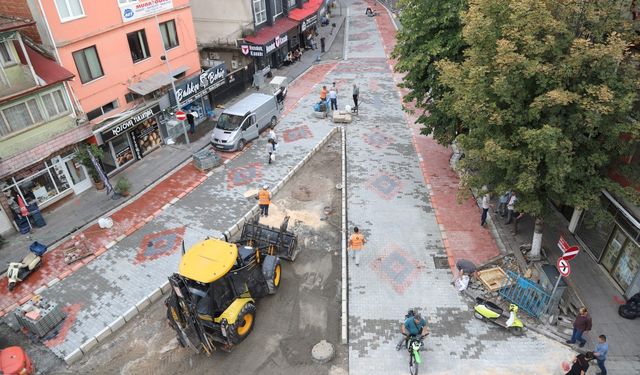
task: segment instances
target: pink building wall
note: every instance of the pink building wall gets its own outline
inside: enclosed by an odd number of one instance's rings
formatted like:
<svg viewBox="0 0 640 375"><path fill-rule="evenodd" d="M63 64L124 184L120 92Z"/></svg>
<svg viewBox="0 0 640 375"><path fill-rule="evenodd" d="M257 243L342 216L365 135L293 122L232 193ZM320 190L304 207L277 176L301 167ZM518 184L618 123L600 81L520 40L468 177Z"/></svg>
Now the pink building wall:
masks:
<svg viewBox="0 0 640 375"><path fill-rule="evenodd" d="M61 22L54 0L41 0L42 6L55 42L62 65L77 76L70 84L85 113L118 99L120 107L111 113L116 113L130 106L125 101L124 95L130 92L128 86L157 73L169 73L166 65L160 58L163 53L162 39L154 16L123 23L117 0L81 0L85 16L71 21ZM173 9L158 13L158 23L174 19L178 36L179 45L167 52L172 69L188 65L187 76L199 71L200 64L189 0L173 0ZM82 83L71 53L94 45L96 46L104 75L97 79L86 83ZM145 29L150 57L135 64L132 60L126 34L141 29Z"/></svg>

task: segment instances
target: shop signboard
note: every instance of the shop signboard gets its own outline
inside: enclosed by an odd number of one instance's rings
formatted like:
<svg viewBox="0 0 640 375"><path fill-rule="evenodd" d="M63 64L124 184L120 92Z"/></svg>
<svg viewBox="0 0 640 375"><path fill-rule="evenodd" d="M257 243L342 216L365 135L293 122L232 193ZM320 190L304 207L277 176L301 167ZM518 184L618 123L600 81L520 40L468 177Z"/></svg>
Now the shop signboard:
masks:
<svg viewBox="0 0 640 375"><path fill-rule="evenodd" d="M101 132L100 134L103 142L106 143L110 140L127 131L134 128L148 119L153 117L160 112L160 106L156 104L152 107L146 109L129 118L128 120L121 122Z"/></svg>
<svg viewBox="0 0 640 375"><path fill-rule="evenodd" d="M288 39L288 35L286 34L284 34L275 38L275 44L276 48L279 48L286 43L287 43Z"/></svg>
<svg viewBox="0 0 640 375"><path fill-rule="evenodd" d="M261 57L265 56L265 54L264 49L262 45L252 45L244 44L240 46L241 51L243 55L247 55L253 57Z"/></svg>
<svg viewBox="0 0 640 375"><path fill-rule="evenodd" d="M301 31L303 32L309 28L317 23L317 18L318 20L317 14L315 14L312 16L307 18L301 22Z"/></svg>
<svg viewBox="0 0 640 375"><path fill-rule="evenodd" d="M151 16L163 11L169 10L173 8L172 0L118 0L122 19L123 22L130 22L144 17Z"/></svg>
<svg viewBox="0 0 640 375"><path fill-rule="evenodd" d="M227 71L226 65L223 63L211 68L195 77L176 87L176 95L182 106L185 106L204 96L215 89L225 84L225 79ZM171 97L171 104L176 106L175 98Z"/></svg>

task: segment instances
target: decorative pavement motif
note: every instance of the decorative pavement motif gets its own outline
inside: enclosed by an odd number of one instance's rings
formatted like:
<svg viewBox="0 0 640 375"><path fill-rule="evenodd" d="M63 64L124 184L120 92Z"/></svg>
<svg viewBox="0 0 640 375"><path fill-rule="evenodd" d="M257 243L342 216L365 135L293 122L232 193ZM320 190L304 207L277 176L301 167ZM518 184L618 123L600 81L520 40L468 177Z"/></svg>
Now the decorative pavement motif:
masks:
<svg viewBox="0 0 640 375"><path fill-rule="evenodd" d="M313 138L313 134L310 128L306 125L302 125L294 128L288 129L283 132L283 138L286 143L297 141L301 139L309 139Z"/></svg>
<svg viewBox="0 0 640 375"><path fill-rule="evenodd" d="M384 133L377 131L373 131L373 132L365 134L364 139L366 143L370 145L379 149L385 148L395 140L392 137L384 134Z"/></svg>
<svg viewBox="0 0 640 375"><path fill-rule="evenodd" d="M44 345L50 348L60 345L64 342L68 334L70 329L75 321L80 310L83 305L77 303L62 307L62 309L66 315L66 317L59 329L58 334L53 338L49 340L43 341Z"/></svg>
<svg viewBox="0 0 640 375"><path fill-rule="evenodd" d="M403 182L396 177L386 173L387 172L380 172L379 174L370 179L367 183L368 187L382 198L386 200L390 200L396 196L403 186Z"/></svg>
<svg viewBox="0 0 640 375"><path fill-rule="evenodd" d="M144 237L140 244L134 264L139 264L165 256L172 254L181 246L185 231L185 226L149 234Z"/></svg>
<svg viewBox="0 0 640 375"><path fill-rule="evenodd" d="M246 165L229 170L227 174L227 185L228 189L249 184L258 180L262 178L262 165L256 162L254 163L246 164Z"/></svg>
<svg viewBox="0 0 640 375"><path fill-rule="evenodd" d="M376 271L379 276L386 282L399 294L403 294L405 290L409 287L418 274L419 270L425 267L408 253L401 249L396 245L391 245L389 252L381 257L375 259L371 264L372 269Z"/></svg>

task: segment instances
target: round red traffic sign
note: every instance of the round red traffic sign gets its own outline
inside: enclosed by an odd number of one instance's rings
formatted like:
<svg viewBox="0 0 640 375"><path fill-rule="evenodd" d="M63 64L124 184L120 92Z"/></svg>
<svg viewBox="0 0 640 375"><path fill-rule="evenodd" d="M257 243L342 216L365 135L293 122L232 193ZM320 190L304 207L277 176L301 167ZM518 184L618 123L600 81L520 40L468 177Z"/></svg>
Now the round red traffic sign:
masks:
<svg viewBox="0 0 640 375"><path fill-rule="evenodd" d="M185 112L184 112L180 110L175 113L176 120L182 121L186 120L187 117Z"/></svg>
<svg viewBox="0 0 640 375"><path fill-rule="evenodd" d="M565 259L561 257L557 259L557 268L562 277L566 277L570 274L571 270L569 263L569 262Z"/></svg>

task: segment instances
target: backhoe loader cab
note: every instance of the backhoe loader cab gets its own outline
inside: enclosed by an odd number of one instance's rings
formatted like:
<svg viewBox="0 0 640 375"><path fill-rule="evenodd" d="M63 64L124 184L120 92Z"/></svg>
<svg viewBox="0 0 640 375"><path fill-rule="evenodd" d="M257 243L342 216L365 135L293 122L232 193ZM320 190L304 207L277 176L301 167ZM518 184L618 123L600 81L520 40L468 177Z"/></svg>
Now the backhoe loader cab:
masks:
<svg viewBox="0 0 640 375"><path fill-rule="evenodd" d="M193 246L182 257L178 272L169 277L172 293L165 302L167 309L167 317L171 326L177 333L179 342L199 352L211 353L218 347L228 351L234 345L244 340L252 331L256 314L255 299L263 297L276 292L281 280L281 267L279 257L265 254L256 248L234 244L215 239L207 239Z"/></svg>

